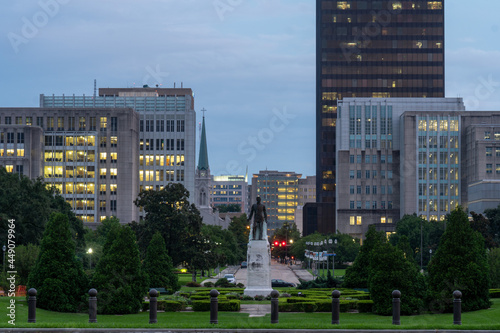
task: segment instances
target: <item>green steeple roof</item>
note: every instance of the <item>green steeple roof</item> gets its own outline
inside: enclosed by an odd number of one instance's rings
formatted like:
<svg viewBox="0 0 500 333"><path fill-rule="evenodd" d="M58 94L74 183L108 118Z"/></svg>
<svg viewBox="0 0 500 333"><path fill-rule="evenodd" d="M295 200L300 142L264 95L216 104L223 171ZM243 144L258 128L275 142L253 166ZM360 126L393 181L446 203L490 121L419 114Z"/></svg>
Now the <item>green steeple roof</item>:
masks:
<svg viewBox="0 0 500 333"><path fill-rule="evenodd" d="M202 128L199 157L197 170L209 170L208 152L205 125L205 117L203 117Z"/></svg>

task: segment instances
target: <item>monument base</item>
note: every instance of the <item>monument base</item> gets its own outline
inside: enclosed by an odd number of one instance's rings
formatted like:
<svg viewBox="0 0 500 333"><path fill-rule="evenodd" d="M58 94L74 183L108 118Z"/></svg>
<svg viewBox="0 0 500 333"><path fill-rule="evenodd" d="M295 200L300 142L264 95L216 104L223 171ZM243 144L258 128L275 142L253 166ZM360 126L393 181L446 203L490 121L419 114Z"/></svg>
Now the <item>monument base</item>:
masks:
<svg viewBox="0 0 500 333"><path fill-rule="evenodd" d="M270 246L267 240L251 240L248 245L247 260L247 286L243 294L254 297L258 295L267 296L271 293L272 289L271 284L271 263Z"/></svg>

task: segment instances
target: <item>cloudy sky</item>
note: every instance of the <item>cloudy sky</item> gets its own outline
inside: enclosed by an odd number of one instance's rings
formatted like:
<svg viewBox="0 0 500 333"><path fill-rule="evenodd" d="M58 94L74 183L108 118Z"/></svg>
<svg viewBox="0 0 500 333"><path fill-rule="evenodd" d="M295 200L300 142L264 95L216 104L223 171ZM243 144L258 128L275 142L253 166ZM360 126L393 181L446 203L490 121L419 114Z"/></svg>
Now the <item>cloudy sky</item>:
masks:
<svg viewBox="0 0 500 333"><path fill-rule="evenodd" d="M305 175L315 175L315 1L311 0L82 0L24 0L20 1L3 1L0 5L0 106L39 106L39 94L93 95L93 80L97 80L98 87L127 87L160 84L164 87L173 87L174 82L193 89L198 120L201 121L201 109L205 107L211 174L243 174L248 165L249 175L263 169L298 172ZM500 110L500 0L451 0L446 5L446 97L463 97L469 110Z"/></svg>

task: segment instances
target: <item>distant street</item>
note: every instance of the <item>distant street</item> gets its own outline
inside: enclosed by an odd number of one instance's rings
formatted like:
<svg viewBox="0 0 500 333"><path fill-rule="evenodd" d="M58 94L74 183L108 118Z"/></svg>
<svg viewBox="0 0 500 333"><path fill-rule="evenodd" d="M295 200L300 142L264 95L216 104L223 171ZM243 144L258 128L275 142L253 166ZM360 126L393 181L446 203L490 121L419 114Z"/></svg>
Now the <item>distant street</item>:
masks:
<svg viewBox="0 0 500 333"><path fill-rule="evenodd" d="M271 279L280 279L292 283L299 284L299 280L297 276L291 268L292 267L286 265L277 263L276 260L272 260L271 267ZM238 269L237 270L235 276L238 283L242 283L246 286L247 273L247 269L239 269L239 267L234 267ZM312 280L313 276L305 270L298 268L298 266L293 266L293 267L300 277L301 275L301 279L308 280Z"/></svg>

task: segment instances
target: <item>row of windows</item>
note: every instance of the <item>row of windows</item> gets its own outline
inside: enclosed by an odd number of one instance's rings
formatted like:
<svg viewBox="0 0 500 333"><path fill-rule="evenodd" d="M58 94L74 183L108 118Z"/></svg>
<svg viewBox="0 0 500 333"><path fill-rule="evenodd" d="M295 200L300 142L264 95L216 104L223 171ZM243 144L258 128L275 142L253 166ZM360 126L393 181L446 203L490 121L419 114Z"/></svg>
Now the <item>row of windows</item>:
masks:
<svg viewBox="0 0 500 333"><path fill-rule="evenodd" d="M486 173L489 174L493 173L493 164L486 164ZM495 166L495 170L496 174L500 174L500 164L496 164Z"/></svg>
<svg viewBox="0 0 500 333"><path fill-rule="evenodd" d="M165 155L167 156L159 155L140 155L139 160L140 166L175 166L175 165L179 166L183 166L185 163L185 155Z"/></svg>
<svg viewBox="0 0 500 333"><path fill-rule="evenodd" d="M338 52L334 52L334 50L327 50L330 52L322 52L322 62L373 62L394 63L389 65L397 66L397 65L401 66L401 62L408 62L410 66L423 65L424 67L426 62L443 62L444 57L442 53L430 53L430 51L426 53L391 53L387 52L379 53L365 53L361 54L358 52L346 52L346 50L339 50ZM417 87L424 86L422 87L443 86L433 82L424 80L421 85L412 85ZM333 80L331 79L322 86L338 86L333 84ZM378 87L383 86L378 84L373 87ZM344 86L349 83L345 82L342 86Z"/></svg>
<svg viewBox="0 0 500 333"><path fill-rule="evenodd" d="M19 149L0 149L0 157L24 157L25 155L25 150L23 149Z"/></svg>
<svg viewBox="0 0 500 333"><path fill-rule="evenodd" d="M426 74L439 75L443 75L444 70L442 66L374 66L359 68L361 67L339 66L323 66L322 71L322 75L328 75L361 76L367 78L372 75L382 79L389 79L395 75L403 75L407 78L412 79L411 75L422 75ZM323 100L335 100L337 96L331 95L336 93L324 93L322 97Z"/></svg>
<svg viewBox="0 0 500 333"><path fill-rule="evenodd" d="M423 167L419 167L418 172L418 180L459 180L459 168L441 168L431 167L427 168ZM439 169L439 174L438 172Z"/></svg>
<svg viewBox="0 0 500 333"><path fill-rule="evenodd" d="M170 170L166 170L165 172L162 170L139 170L139 177L140 181L148 181L152 182L157 181L165 181L169 182L174 181L184 181L185 176L184 170L176 170L178 171Z"/></svg>
<svg viewBox="0 0 500 333"><path fill-rule="evenodd" d="M10 165L10 164L8 165L0 166L0 167L4 167L8 173L14 173L14 169L16 174L23 175L23 171L24 171L23 165Z"/></svg>
<svg viewBox="0 0 500 333"><path fill-rule="evenodd" d="M354 10L367 10L371 9L378 10L391 10L395 11L404 10L422 10L426 9L431 10L438 10L443 9L442 1L389 1L374 0L374 1L351 0L343 1L322 1L322 9Z"/></svg>
<svg viewBox="0 0 500 333"><path fill-rule="evenodd" d="M365 156L364 163L367 164L376 164L378 159L378 155L372 155L366 154ZM381 156L380 154L380 163L382 164L389 163L393 163L393 158L392 154L386 155L382 154ZM356 163L361 164L363 160L362 159L362 155L350 155L349 161L352 165L356 160Z"/></svg>
<svg viewBox="0 0 500 333"><path fill-rule="evenodd" d="M431 152L427 153L426 151L418 153L418 164L435 164L433 165L441 164L447 164L458 165L459 161L458 156L459 158L459 152ZM500 154L500 148L499 151ZM439 156L439 161L438 159Z"/></svg>
<svg viewBox="0 0 500 333"><path fill-rule="evenodd" d="M355 187L354 185L350 185L350 194L362 194L362 186L358 185ZM377 191L377 186L365 186L365 194L369 195L370 194L374 194L374 195L378 194ZM387 185L387 194L393 194L393 186L389 185L388 187ZM380 194L384 195L385 193L386 195L386 186L380 186ZM355 191L356 188L356 193Z"/></svg>
<svg viewBox="0 0 500 333"><path fill-rule="evenodd" d="M440 211L443 212L448 212L456 208L459 204L458 200L449 200L445 199L437 200L431 200L419 199L419 211L422 212L428 211L431 212L436 212Z"/></svg>
<svg viewBox="0 0 500 333"><path fill-rule="evenodd" d="M458 149L459 147L459 136L439 136L439 141L438 136L428 136L430 137L422 136L418 136L418 148L423 149L428 149L426 148L435 149L439 148L441 149L445 148ZM440 143L438 148L438 141Z"/></svg>
<svg viewBox="0 0 500 333"><path fill-rule="evenodd" d="M183 139L140 139L140 150L152 151L153 150L167 150L167 151L171 150L184 151L185 149L185 140ZM156 141L156 146L154 145ZM174 142L176 144L174 147Z"/></svg>
<svg viewBox="0 0 500 333"><path fill-rule="evenodd" d="M418 119L418 131L438 131L438 127L440 132L444 132L448 131L453 132L459 132L459 119L450 119L452 120L444 119L439 120L435 119L426 120L424 119Z"/></svg>
<svg viewBox="0 0 500 333"><path fill-rule="evenodd" d="M218 189L242 189L242 185L214 185L213 188L217 190Z"/></svg>
<svg viewBox="0 0 500 333"><path fill-rule="evenodd" d="M422 39L420 35L420 38L412 40L385 39L383 40L362 40L360 37L350 41L328 40L323 40L323 49L329 50L332 49L341 49L349 52L349 49L356 50L358 53L363 52L363 49L367 49L371 50L376 49L397 49L402 52L402 49L430 49L435 48L440 50L443 46L443 40L430 40ZM427 61L427 54L417 53L408 54L408 58L404 61ZM353 26L352 31L353 35L356 36L364 34L364 30L369 30L369 27L358 28Z"/></svg>
<svg viewBox="0 0 500 333"><path fill-rule="evenodd" d="M422 183L418 184L418 196L439 196L450 196L458 198L459 192L459 186L457 181L456 183L447 184L447 183L443 184L439 184L439 193L438 190L438 184L428 184Z"/></svg>
<svg viewBox="0 0 500 333"><path fill-rule="evenodd" d="M16 133L12 132L5 132L7 133L1 132L0 135L0 143L14 144L15 143L20 144L24 144L25 142L25 137L24 133L17 133L17 141L15 140L16 138Z"/></svg>
<svg viewBox="0 0 500 333"><path fill-rule="evenodd" d="M493 149L494 147L486 147L485 149L485 153L486 157L492 157L493 155ZM500 157L500 147L495 147L495 154L496 157Z"/></svg>
<svg viewBox="0 0 500 333"><path fill-rule="evenodd" d="M349 179L362 179L362 170L349 170ZM378 175L377 170L365 170L365 179L377 179ZM380 179L386 179L386 175L388 179L393 179L393 171L391 170L380 170Z"/></svg>
<svg viewBox="0 0 500 333"><path fill-rule="evenodd" d="M362 225L362 216L350 216L350 225ZM389 223L389 224L393 223L393 218L391 217L388 218L384 216L380 218L380 223L385 224L385 223Z"/></svg>
<svg viewBox="0 0 500 333"><path fill-rule="evenodd" d="M242 195L242 191L214 191L213 190L212 195Z"/></svg>
<svg viewBox="0 0 500 333"><path fill-rule="evenodd" d="M484 140L490 140L492 139L491 132L492 131L485 131L484 134ZM499 139L500 141L500 133L499 131L495 131L494 134L494 140L498 141Z"/></svg>
<svg viewBox="0 0 500 333"><path fill-rule="evenodd" d="M393 201L387 201L387 207L386 205L386 201L381 201L380 204L380 208L378 208L378 202L376 201L365 201L364 209L370 210L371 209L393 209ZM362 201L350 201L350 209L363 209L362 206Z"/></svg>
<svg viewBox="0 0 500 333"><path fill-rule="evenodd" d="M174 120L155 120L140 120L140 132L185 132L185 120L177 120L177 122ZM154 127L156 122L156 128Z"/></svg>

